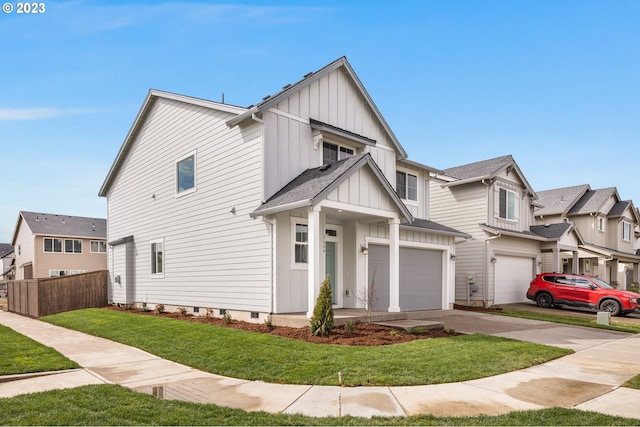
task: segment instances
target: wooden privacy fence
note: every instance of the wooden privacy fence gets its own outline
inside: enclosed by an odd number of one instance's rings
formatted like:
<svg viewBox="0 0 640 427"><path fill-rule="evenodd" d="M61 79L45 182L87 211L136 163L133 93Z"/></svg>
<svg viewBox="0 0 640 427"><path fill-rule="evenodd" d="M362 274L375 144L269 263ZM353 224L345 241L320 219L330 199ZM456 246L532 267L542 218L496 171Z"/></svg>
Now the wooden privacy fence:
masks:
<svg viewBox="0 0 640 427"><path fill-rule="evenodd" d="M108 301L107 270L90 272L60 277L7 281L7 295L8 311L33 317L38 317L77 309L106 306Z"/></svg>

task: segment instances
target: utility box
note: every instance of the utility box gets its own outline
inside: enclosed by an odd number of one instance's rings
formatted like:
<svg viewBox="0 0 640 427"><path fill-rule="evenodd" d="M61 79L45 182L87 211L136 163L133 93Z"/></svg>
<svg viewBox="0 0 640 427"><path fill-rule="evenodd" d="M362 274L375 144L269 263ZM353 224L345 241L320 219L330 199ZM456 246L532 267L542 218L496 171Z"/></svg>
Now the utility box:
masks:
<svg viewBox="0 0 640 427"><path fill-rule="evenodd" d="M611 313L609 312L597 312L597 324L604 325L610 325L611 323Z"/></svg>

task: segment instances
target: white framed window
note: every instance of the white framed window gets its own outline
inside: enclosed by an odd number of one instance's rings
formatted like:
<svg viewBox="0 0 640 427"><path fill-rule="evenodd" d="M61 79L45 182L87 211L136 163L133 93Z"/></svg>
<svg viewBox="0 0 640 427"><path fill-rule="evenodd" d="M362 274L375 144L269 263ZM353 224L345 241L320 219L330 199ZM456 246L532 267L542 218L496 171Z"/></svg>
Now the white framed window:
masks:
<svg viewBox="0 0 640 427"><path fill-rule="evenodd" d="M179 195L187 194L196 190L196 154L195 152L176 162L176 193Z"/></svg>
<svg viewBox="0 0 640 427"><path fill-rule="evenodd" d="M516 192L511 191L500 187L499 192L499 217L505 219L512 220L516 220Z"/></svg>
<svg viewBox="0 0 640 427"><path fill-rule="evenodd" d="M81 254L82 252L82 240L74 239L65 239L64 242L64 252L66 253L70 253Z"/></svg>
<svg viewBox="0 0 640 427"><path fill-rule="evenodd" d="M323 142L323 164L331 163L348 158L354 156L354 149L348 147L335 144L327 142Z"/></svg>
<svg viewBox="0 0 640 427"><path fill-rule="evenodd" d="M309 241L307 220L299 219L292 219L291 227L292 233L292 269L308 269L308 241Z"/></svg>
<svg viewBox="0 0 640 427"><path fill-rule="evenodd" d="M91 240L90 243L90 252L93 253L107 253L107 242L105 241Z"/></svg>
<svg viewBox="0 0 640 427"><path fill-rule="evenodd" d="M598 217L597 222L598 231L603 232L605 231L605 219L602 217Z"/></svg>
<svg viewBox="0 0 640 427"><path fill-rule="evenodd" d="M591 261L590 259L586 259L585 258L584 263L585 272L590 272L591 270Z"/></svg>
<svg viewBox="0 0 640 427"><path fill-rule="evenodd" d="M49 238L47 237L43 239L44 252L51 253L62 253L63 251L63 239L59 238Z"/></svg>
<svg viewBox="0 0 640 427"><path fill-rule="evenodd" d="M76 274L86 273L88 271L86 270L76 270L56 269L50 269L49 272L49 277L59 277L71 275Z"/></svg>
<svg viewBox="0 0 640 427"><path fill-rule="evenodd" d="M417 193L418 195L417 184L417 176L412 174L400 171L396 171L396 191L399 197L406 200L416 201L418 200Z"/></svg>
<svg viewBox="0 0 640 427"><path fill-rule="evenodd" d="M151 275L154 277L164 277L164 239L160 239L151 242Z"/></svg>
<svg viewBox="0 0 640 427"><path fill-rule="evenodd" d="M624 241L631 241L631 225L629 222L625 221L623 221L622 225L623 223L622 237Z"/></svg>

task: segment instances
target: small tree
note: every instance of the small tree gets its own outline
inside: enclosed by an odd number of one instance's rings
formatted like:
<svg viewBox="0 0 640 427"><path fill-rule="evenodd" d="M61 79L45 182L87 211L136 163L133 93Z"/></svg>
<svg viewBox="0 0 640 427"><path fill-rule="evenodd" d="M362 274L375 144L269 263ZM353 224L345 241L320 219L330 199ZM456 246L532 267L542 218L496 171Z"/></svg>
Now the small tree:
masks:
<svg viewBox="0 0 640 427"><path fill-rule="evenodd" d="M321 286L310 324L311 334L315 336L327 336L333 328L334 322L334 316L332 302L332 295L330 277L331 276L327 275Z"/></svg>
<svg viewBox="0 0 640 427"><path fill-rule="evenodd" d="M379 299L375 285L375 277L377 268L377 264L374 268L370 284L364 289L361 292L356 298L356 299L363 307L364 312L369 324L371 324L372 320L373 308L377 303Z"/></svg>

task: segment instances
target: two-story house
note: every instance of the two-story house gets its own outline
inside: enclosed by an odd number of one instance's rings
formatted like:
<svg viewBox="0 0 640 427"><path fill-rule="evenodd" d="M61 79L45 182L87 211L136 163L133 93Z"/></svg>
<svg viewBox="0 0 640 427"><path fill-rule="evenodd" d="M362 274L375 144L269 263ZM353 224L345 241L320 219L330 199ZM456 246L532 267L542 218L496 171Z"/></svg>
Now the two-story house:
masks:
<svg viewBox="0 0 640 427"><path fill-rule="evenodd" d="M27 279L60 276L107 269L106 220L94 218L21 211L19 214L12 241L15 257L15 279Z"/></svg>
<svg viewBox="0 0 640 427"><path fill-rule="evenodd" d="M534 209L538 207L537 196L512 156L507 155L495 158L458 166L431 173L428 183L430 219L466 233L473 238L456 246L455 301L460 304L489 306L497 304L525 302L528 285L535 274L543 269L558 270L562 256L578 257L579 244L584 243L572 223L534 224Z"/></svg>
<svg viewBox="0 0 640 427"><path fill-rule="evenodd" d="M407 160L407 154L344 56L251 107L244 108L155 90L149 92L99 192L108 202L108 239L110 247L110 300L114 303L142 303L181 306L198 313L204 308L233 313L233 317L259 320L272 313L312 313L321 281L330 276L335 308L360 308L371 283L375 289L374 309L392 312L449 308L453 303L455 241L465 239L465 233L427 220L425 198L430 168Z"/></svg>
<svg viewBox="0 0 640 427"><path fill-rule="evenodd" d="M635 231L640 223L638 212L631 201L622 201L615 187L593 190L588 184L580 185L538 192L541 208L534 211L537 224L545 224L557 222L573 222L584 239L578 259L564 258L563 262L566 269L588 275L596 276L609 283L625 290L630 284L639 282L638 269L640 257L636 255L635 242Z"/></svg>
<svg viewBox="0 0 640 427"><path fill-rule="evenodd" d="M8 244L4 244L0 243L0 280L9 280L13 279L13 275L14 257L14 249L12 245Z"/></svg>

